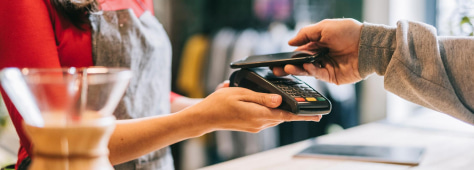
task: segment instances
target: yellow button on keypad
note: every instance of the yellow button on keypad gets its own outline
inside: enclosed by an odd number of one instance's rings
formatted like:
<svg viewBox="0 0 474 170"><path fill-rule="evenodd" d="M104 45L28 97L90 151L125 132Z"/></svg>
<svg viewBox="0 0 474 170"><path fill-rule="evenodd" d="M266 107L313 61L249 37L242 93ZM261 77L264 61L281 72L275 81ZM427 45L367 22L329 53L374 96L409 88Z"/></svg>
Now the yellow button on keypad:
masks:
<svg viewBox="0 0 474 170"><path fill-rule="evenodd" d="M317 101L317 99L313 97L306 97L306 101Z"/></svg>

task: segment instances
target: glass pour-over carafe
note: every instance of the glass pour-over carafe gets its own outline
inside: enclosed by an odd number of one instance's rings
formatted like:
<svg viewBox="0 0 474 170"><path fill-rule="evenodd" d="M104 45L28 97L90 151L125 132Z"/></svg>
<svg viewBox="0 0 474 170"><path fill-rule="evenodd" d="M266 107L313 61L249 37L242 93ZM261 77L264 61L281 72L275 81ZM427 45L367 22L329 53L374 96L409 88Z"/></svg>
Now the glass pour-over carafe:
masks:
<svg viewBox="0 0 474 170"><path fill-rule="evenodd" d="M115 118L112 114L126 89L132 73L127 69L117 68L91 67L89 68L75 68L41 69L23 68L25 69L9 68L3 69L0 75L1 83L5 91L25 121L23 128L32 143L32 162L29 169L36 170L50 170L55 169L68 170L91 169L102 170L113 169L108 158L108 142L115 126Z"/></svg>

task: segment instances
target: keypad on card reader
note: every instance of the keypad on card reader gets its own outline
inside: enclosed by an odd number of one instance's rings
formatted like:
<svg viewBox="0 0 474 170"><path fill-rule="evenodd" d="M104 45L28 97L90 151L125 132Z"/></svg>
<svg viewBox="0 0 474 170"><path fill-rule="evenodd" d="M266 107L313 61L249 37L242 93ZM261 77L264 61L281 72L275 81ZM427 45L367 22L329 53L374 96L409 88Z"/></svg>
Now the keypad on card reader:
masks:
<svg viewBox="0 0 474 170"><path fill-rule="evenodd" d="M305 83L299 80L295 79L271 79L273 80L268 80L272 83L277 87L295 99L296 101L301 102L308 102L325 101L326 99L320 94Z"/></svg>
<svg viewBox="0 0 474 170"><path fill-rule="evenodd" d="M278 109L286 110L295 114L308 116L328 114L331 110L332 107L330 101L304 82L293 75L289 75L281 77L275 76L272 71L267 67L258 67L256 68L249 68L243 69L233 72L230 78L230 86L235 87L243 87L257 92L278 94L282 96L282 101Z"/></svg>

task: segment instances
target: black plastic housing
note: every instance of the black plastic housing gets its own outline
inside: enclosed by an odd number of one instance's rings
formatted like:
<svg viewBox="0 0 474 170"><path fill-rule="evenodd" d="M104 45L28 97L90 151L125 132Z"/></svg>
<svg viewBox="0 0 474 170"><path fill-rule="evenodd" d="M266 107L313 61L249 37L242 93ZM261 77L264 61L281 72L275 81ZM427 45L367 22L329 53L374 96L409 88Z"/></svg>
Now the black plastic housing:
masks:
<svg viewBox="0 0 474 170"><path fill-rule="evenodd" d="M284 110L300 115L321 115L328 114L331 110L331 104L329 100L303 81L291 75L280 77L273 75L272 71L266 67L258 67L254 68L247 68L236 71L231 75L230 80L230 87L243 87L257 92L278 94L281 95L283 100L281 105L277 108ZM296 81L301 83L305 85L316 92L326 100L319 101L309 101L299 102L295 100L294 96L289 95L281 89L283 85L278 85L279 87L275 84L275 80L280 81Z"/></svg>

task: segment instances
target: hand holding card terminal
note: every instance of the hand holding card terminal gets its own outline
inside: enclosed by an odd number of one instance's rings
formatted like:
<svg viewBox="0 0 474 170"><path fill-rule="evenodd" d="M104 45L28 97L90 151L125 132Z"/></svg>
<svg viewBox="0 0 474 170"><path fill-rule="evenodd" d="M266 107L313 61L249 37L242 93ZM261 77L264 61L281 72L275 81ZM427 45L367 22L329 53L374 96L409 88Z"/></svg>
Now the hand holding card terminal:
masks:
<svg viewBox="0 0 474 170"><path fill-rule="evenodd" d="M280 94L283 100L282 103L278 108L300 115L321 115L329 113L331 110L331 104L329 100L304 82L291 75L280 77L275 76L269 68L265 67L258 67L254 68L245 68L234 72L230 78L230 87L243 87L258 92Z"/></svg>

